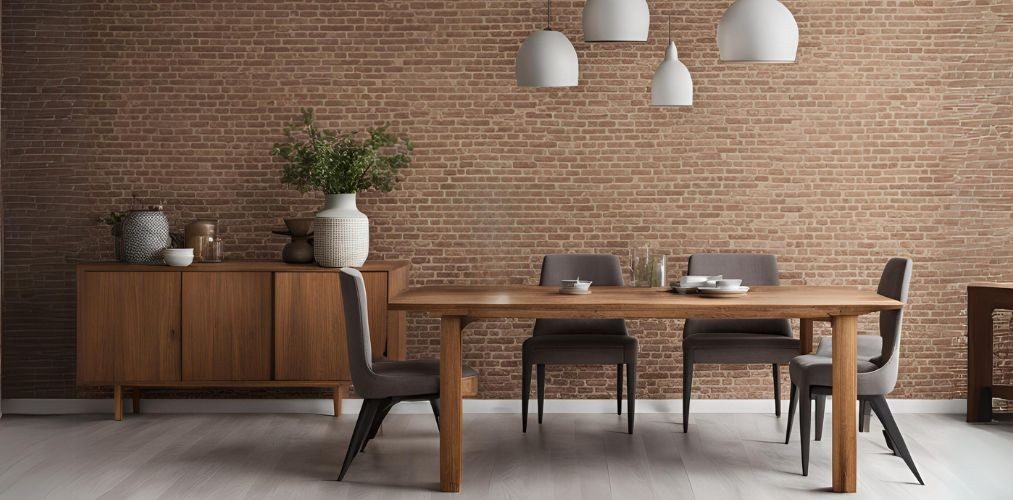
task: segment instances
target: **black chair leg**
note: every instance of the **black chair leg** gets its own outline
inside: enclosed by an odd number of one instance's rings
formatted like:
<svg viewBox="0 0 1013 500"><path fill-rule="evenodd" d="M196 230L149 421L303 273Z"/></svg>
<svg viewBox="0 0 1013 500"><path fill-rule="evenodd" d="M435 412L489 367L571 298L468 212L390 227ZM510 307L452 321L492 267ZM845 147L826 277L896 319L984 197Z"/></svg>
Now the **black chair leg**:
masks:
<svg viewBox="0 0 1013 500"><path fill-rule="evenodd" d="M801 446L801 453L803 476L808 476L810 443L810 429L812 421L811 414L811 407L812 403L809 388L808 386L800 387L799 402L799 414L800 416L799 423Z"/></svg>
<svg viewBox="0 0 1013 500"><path fill-rule="evenodd" d="M429 400L435 419L437 426L438 431L440 427L440 402L439 398L434 398Z"/></svg>
<svg viewBox="0 0 1013 500"><path fill-rule="evenodd" d="M860 403L859 430L859 432L870 432L871 412L871 404L866 400L861 400Z"/></svg>
<svg viewBox="0 0 1013 500"><path fill-rule="evenodd" d="M522 410L522 432L526 432L527 427L529 402L531 383L531 372L532 366L526 359L522 363L522 392L521 396Z"/></svg>
<svg viewBox="0 0 1013 500"><path fill-rule="evenodd" d="M774 384L774 392L775 414L777 417L781 417L781 381L779 365L775 362L772 366L772 372Z"/></svg>
<svg viewBox="0 0 1013 500"><path fill-rule="evenodd" d="M628 414L628 433L633 434L634 427L635 407L636 381L637 376L635 364L627 364L626 372L628 406L627 410Z"/></svg>
<svg viewBox="0 0 1013 500"><path fill-rule="evenodd" d="M350 465L362 446L368 434L371 424L376 416L384 400L364 400L354 429L352 434L347 452L340 472L338 477L338 481L342 481Z"/></svg>
<svg viewBox="0 0 1013 500"><path fill-rule="evenodd" d="M788 419L787 426L785 444L789 443L794 418L798 402L798 390L796 384L791 384L790 391L790 395Z"/></svg>
<svg viewBox="0 0 1013 500"><path fill-rule="evenodd" d="M616 371L617 375L616 379L617 407L617 415L622 415L622 395L623 373L623 365L619 364L620 365L616 365Z"/></svg>
<svg viewBox="0 0 1013 500"><path fill-rule="evenodd" d="M366 438L361 445L360 452L365 450L366 446L371 440L375 438L385 418L389 412L399 401L393 398L381 399L378 405L379 409L371 424Z"/></svg>
<svg viewBox="0 0 1013 500"><path fill-rule="evenodd" d="M537 364L537 395L538 417L538 423L541 424L543 420L544 406L545 371L545 364Z"/></svg>
<svg viewBox="0 0 1013 500"><path fill-rule="evenodd" d="M827 396L823 395L816 395L815 398L815 441L821 441L823 432L825 414L826 400Z"/></svg>
<svg viewBox="0 0 1013 500"><path fill-rule="evenodd" d="M688 433L688 427L690 412L690 406L693 370L693 361L684 355L684 357L682 406L683 418L683 429L684 433Z"/></svg>
<svg viewBox="0 0 1013 500"><path fill-rule="evenodd" d="M892 443L895 451L905 462L918 481L921 485L925 484L916 467L909 451L890 410L885 397L878 396L868 399L873 410L884 427L888 438Z"/></svg>

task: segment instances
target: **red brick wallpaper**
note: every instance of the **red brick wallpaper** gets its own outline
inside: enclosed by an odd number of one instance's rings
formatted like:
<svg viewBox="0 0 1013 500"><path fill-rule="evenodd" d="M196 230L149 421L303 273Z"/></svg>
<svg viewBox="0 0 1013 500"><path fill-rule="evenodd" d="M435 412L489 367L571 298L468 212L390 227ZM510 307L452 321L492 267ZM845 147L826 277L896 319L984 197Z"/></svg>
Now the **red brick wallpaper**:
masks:
<svg viewBox="0 0 1013 500"><path fill-rule="evenodd" d="M628 260L633 250L650 244L670 254L672 278L682 272L687 254L704 251L770 252L779 255L785 283L873 285L888 256L909 255L916 262L897 398L962 398L964 383L964 283L979 280L1013 280L1013 76L1013 5L1007 0L785 0L801 27L798 63L790 65L719 64L715 36L717 20L732 0L652 1L652 31L649 43L587 44L581 38L579 0L554 1L555 26L571 38L580 56L581 86L568 89L520 89L513 83L514 54L528 32L543 27L544 4L534 0L333 1L329 0L139 1L6 0L3 4L3 186L4 230L3 393L5 397L71 397L74 387L74 262L111 258L111 241L96 215L128 204L133 193L146 202L165 202L176 227L197 216L219 216L227 231L230 257L277 258L284 240L270 233L284 215L313 213L323 197L295 193L279 184L280 171L267 152L285 123L310 106L328 126L350 131L385 122L417 142L415 162L395 193L362 195L359 207L372 218L372 258L411 259L413 283L535 283L541 255L550 252L609 252ZM483 374L483 398L515 398L519 391L520 344L529 332L529 321L504 321L469 327L465 358ZM642 344L641 397L674 398L680 396L680 323L642 320L630 325ZM664 55L666 15L671 15L674 41L697 86L692 110L648 107L650 77ZM769 367L702 366L697 377L700 398L763 398L770 392ZM611 368L550 369L550 397L605 397L613 388ZM437 354L435 322L419 315L411 319L411 356Z"/></svg>

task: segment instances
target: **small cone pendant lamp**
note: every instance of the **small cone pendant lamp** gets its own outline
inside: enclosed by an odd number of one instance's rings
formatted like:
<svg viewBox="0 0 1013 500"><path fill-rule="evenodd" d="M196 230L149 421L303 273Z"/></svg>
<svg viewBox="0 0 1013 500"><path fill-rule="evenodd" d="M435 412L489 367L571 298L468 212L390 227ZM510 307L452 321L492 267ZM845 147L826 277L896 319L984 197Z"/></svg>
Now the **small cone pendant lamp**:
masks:
<svg viewBox="0 0 1013 500"><path fill-rule="evenodd" d="M693 85L691 76L685 65L679 61L676 47L671 38L671 21L669 17L669 40L664 59L657 69L652 81L651 90L651 106L692 106L693 100Z"/></svg>

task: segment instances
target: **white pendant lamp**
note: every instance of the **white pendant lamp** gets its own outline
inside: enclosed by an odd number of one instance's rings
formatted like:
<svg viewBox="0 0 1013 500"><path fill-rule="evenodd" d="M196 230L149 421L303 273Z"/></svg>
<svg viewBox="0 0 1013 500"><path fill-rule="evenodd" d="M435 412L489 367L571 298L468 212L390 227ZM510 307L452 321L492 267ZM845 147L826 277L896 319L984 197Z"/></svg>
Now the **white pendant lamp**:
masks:
<svg viewBox="0 0 1013 500"><path fill-rule="evenodd" d="M611 42L634 41L643 42L647 40L650 22L650 13L646 0L587 0L582 15L584 40L588 42Z"/></svg>
<svg viewBox="0 0 1013 500"><path fill-rule="evenodd" d="M723 15L718 26L717 39L721 61L734 62L789 63L795 62L799 38L798 27L791 12L777 0L736 0Z"/></svg>
<svg viewBox="0 0 1013 500"><path fill-rule="evenodd" d="M690 73L685 65L679 61L675 44L671 39L671 22L669 18L669 42L664 59L656 71L651 84L651 106L692 106L693 100L693 85Z"/></svg>
<svg viewBox="0 0 1013 500"><path fill-rule="evenodd" d="M551 0L547 0L547 27L543 30L532 32L522 44L516 58L516 76L517 84L522 87L564 87L577 86L579 73L577 52L564 34L551 30Z"/></svg>

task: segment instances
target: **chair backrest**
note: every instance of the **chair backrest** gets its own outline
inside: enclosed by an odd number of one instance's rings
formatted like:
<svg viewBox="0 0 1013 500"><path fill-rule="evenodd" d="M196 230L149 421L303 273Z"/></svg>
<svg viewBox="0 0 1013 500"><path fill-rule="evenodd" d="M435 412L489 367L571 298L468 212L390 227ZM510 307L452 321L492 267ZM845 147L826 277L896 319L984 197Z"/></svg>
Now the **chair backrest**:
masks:
<svg viewBox="0 0 1013 500"><path fill-rule="evenodd" d="M356 393L363 397L369 398L368 392L376 376L372 369L372 358L368 319L367 298L363 279L361 274L358 270L351 268L341 268L339 277L344 313L349 367L352 381L355 387Z"/></svg>
<svg viewBox="0 0 1013 500"><path fill-rule="evenodd" d="M895 257L888 261L882 273L877 291L878 294L906 303L908 294L913 267L911 259ZM898 358L904 309L881 311L879 322L882 341L882 351L879 357L869 360L878 365L883 366Z"/></svg>
<svg viewBox="0 0 1013 500"><path fill-rule="evenodd" d="M579 278L593 281L592 290L597 286L620 286L624 285L621 265L618 257L610 255L582 254L556 254L543 257L540 286L559 286L562 280ZM538 319L535 323L533 335L586 334L604 334L627 335L625 321L621 319Z"/></svg>
<svg viewBox="0 0 1013 500"><path fill-rule="evenodd" d="M736 254L715 253L711 254L694 254L689 257L688 275L721 275L729 279L742 279L744 286L765 285L779 285L777 261L775 256L763 254ZM683 337L699 333L754 333L792 336L791 323L785 319L712 320L706 319L686 319Z"/></svg>

